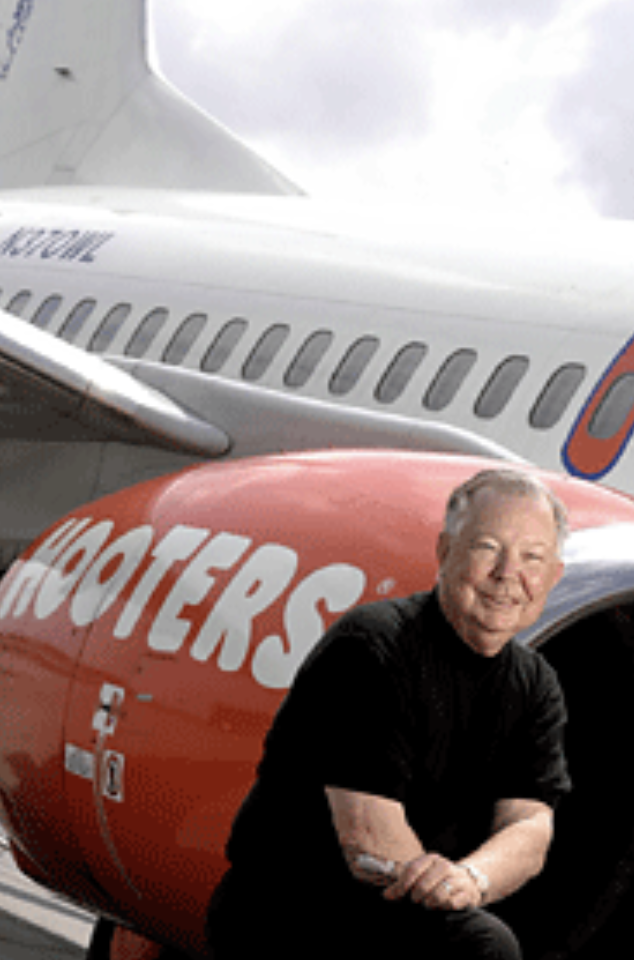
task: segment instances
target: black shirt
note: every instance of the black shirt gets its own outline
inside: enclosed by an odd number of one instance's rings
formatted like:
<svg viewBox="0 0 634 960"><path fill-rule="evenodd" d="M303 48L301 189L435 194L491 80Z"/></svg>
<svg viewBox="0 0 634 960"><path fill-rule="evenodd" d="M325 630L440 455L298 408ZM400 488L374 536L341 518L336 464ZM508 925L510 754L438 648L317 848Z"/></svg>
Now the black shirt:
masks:
<svg viewBox="0 0 634 960"><path fill-rule="evenodd" d="M314 650L299 673L268 734L256 783L236 819L227 851L236 871L265 862L288 876L288 870L309 859L314 882L331 882L346 871L323 788L333 786L383 796L403 803L409 822L426 850L457 859L475 850L489 835L494 802L507 798L535 798L553 806L570 787L563 751L564 701L554 672L539 654L510 641L496 657L486 658L473 651L449 626L433 592L356 608L336 623Z"/></svg>

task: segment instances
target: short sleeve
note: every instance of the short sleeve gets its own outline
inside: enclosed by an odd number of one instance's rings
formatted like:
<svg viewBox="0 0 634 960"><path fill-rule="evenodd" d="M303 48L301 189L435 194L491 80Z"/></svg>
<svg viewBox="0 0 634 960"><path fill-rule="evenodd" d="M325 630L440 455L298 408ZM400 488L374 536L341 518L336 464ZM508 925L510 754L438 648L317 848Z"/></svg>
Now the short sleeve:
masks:
<svg viewBox="0 0 634 960"><path fill-rule="evenodd" d="M514 740L512 752L500 789L500 797L537 799L555 808L562 797L570 791L572 786L567 767L564 745L564 734L567 717L563 694L555 673L543 659L539 657L538 668L525 719L521 726L518 738Z"/></svg>
<svg viewBox="0 0 634 960"><path fill-rule="evenodd" d="M331 786L383 796L400 801L404 800L412 769L412 739L407 697L397 663L382 650L374 635L348 624L320 650L298 677L286 704L283 721L288 730L292 724L300 756L296 755L306 777L324 787Z"/></svg>

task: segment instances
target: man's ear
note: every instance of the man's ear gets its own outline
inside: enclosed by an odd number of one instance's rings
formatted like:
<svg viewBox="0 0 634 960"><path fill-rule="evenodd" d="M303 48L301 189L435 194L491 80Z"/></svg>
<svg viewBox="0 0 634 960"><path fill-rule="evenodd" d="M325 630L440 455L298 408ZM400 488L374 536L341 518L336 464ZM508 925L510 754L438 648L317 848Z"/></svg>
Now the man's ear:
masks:
<svg viewBox="0 0 634 960"><path fill-rule="evenodd" d="M448 555L450 547L450 536L444 531L442 531L437 539L436 548L436 554L439 566L443 565Z"/></svg>

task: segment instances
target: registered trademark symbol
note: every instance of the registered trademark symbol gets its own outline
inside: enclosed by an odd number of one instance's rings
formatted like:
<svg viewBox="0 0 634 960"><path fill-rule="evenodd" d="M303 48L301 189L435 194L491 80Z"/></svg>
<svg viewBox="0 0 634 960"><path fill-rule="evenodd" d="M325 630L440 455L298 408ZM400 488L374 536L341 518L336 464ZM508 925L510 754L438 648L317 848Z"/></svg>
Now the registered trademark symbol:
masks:
<svg viewBox="0 0 634 960"><path fill-rule="evenodd" d="M376 589L377 594L381 596L386 596L391 593L392 593L396 586L396 582L393 578L388 578L379 583Z"/></svg>

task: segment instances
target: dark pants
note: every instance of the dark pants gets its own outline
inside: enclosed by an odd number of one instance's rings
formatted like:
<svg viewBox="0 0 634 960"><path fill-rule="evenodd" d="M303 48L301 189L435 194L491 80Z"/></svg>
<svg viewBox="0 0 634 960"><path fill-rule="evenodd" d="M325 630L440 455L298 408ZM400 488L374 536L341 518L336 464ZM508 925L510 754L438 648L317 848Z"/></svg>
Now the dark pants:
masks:
<svg viewBox="0 0 634 960"><path fill-rule="evenodd" d="M229 873L214 895L209 916L209 937L215 960L253 960L260 956L275 956L276 960L372 960L389 960L400 955L422 960L521 960L521 949L511 929L488 910L470 910L454 912L430 911L407 900L395 903L385 901L379 892L356 884L343 896L319 895L302 886L302 877L290 878L283 884L266 877L257 885L239 883Z"/></svg>

